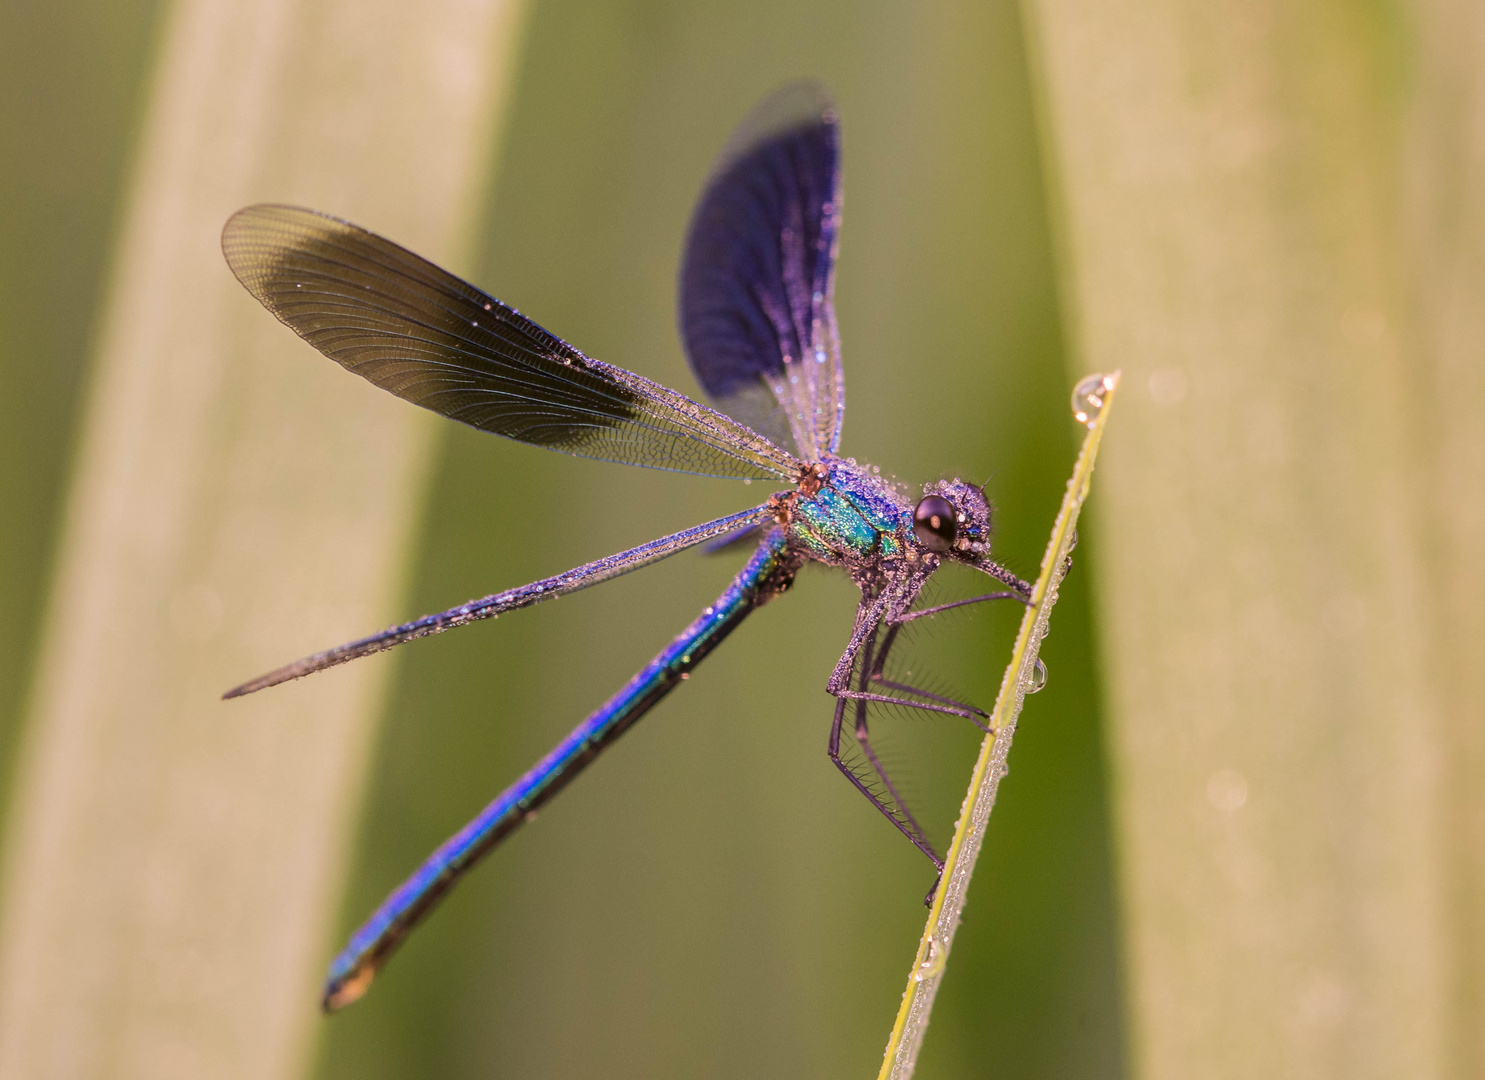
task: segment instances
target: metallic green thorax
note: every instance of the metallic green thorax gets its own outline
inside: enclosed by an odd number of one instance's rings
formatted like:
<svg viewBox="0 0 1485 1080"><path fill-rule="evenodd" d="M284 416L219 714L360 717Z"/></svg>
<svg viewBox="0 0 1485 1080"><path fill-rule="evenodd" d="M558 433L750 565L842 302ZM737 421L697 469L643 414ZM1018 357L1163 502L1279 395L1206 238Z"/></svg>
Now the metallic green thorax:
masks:
<svg viewBox="0 0 1485 1080"><path fill-rule="evenodd" d="M849 565L858 561L901 558L911 547L913 500L872 470L849 460L828 458L817 467L813 481L802 483L799 492L787 497L787 525L790 542L810 558L831 565Z"/></svg>

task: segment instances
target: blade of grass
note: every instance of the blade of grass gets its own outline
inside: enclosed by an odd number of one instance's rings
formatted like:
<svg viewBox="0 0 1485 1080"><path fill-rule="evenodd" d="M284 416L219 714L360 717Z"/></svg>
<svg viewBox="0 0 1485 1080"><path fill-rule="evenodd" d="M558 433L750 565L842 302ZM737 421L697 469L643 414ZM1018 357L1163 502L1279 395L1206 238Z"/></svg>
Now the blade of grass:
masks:
<svg viewBox="0 0 1485 1080"><path fill-rule="evenodd" d="M1079 382L1073 401L1075 419L1089 427L1049 539L1031 601L1026 609L990 720L990 733L983 741L927 921L886 1050L879 1080L908 1080L912 1075L951 945L967 896L967 891L998 790L1022 705L1035 677L1039 653L1076 538L1075 525L1091 485L1092 473L1120 375L1092 376Z"/></svg>

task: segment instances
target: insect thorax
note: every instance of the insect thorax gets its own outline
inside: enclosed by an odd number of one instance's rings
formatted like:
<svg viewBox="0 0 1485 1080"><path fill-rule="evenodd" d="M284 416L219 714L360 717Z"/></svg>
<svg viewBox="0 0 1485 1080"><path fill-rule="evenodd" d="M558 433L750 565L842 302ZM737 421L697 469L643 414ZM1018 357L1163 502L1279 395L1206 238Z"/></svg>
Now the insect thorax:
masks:
<svg viewBox="0 0 1485 1080"><path fill-rule="evenodd" d="M790 541L810 558L831 565L847 566L903 557L908 544L905 538L910 532L913 501L872 468L846 459L829 459L823 463L826 473L824 480L801 485L801 490L790 494L787 517Z"/></svg>

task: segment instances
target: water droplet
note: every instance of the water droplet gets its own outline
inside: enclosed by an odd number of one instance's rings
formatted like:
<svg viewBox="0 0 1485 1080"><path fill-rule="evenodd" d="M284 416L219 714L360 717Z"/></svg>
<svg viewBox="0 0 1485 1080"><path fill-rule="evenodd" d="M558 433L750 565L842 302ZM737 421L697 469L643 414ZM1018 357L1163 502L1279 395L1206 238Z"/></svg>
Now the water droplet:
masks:
<svg viewBox="0 0 1485 1080"><path fill-rule="evenodd" d="M1074 388L1072 396L1072 410L1076 421L1092 429L1103 407L1105 396L1114 384L1110 377L1100 374L1094 374L1084 378Z"/></svg>
<svg viewBox="0 0 1485 1080"><path fill-rule="evenodd" d="M1039 657L1031 674L1027 681L1026 694L1034 694L1043 689L1046 684L1048 676L1046 665Z"/></svg>
<svg viewBox="0 0 1485 1080"><path fill-rule="evenodd" d="M747 477L743 478L743 483L746 485L751 485L752 479Z"/></svg>
<svg viewBox="0 0 1485 1080"><path fill-rule="evenodd" d="M923 982L935 977L943 971L946 964L946 951L941 947L937 938L930 936L928 954L924 961L917 966L914 973L914 981Z"/></svg>

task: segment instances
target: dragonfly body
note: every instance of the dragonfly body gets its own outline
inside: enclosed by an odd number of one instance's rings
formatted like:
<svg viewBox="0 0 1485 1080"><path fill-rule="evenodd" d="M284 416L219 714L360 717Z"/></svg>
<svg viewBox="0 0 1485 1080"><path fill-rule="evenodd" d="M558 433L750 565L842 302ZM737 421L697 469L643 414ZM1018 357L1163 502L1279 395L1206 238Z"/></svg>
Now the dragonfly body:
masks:
<svg viewBox="0 0 1485 1080"><path fill-rule="evenodd" d="M780 482L782 488L761 505L524 586L496 593L288 664L226 693L240 696L394 646L607 581L691 547L756 537L755 552L722 594L625 686L439 849L376 910L331 965L322 1003L331 1011L358 998L406 935L477 861L508 836L677 685L749 614L786 590L809 561L845 571L862 597L848 643L824 687L837 700L826 751L843 774L940 870L943 862L904 803L870 742L873 710L886 705L983 722L983 710L887 677L886 662L905 624L970 602L1029 597L1029 586L990 558L991 509L980 489L957 479L929 484L918 495L839 453L845 398L832 294L841 198L836 114L824 91L803 83L769 98L742 124L721 157L693 218L680 278L680 329L693 369L716 409L583 353L494 298L374 233L312 211L266 204L239 211L223 230L223 251L236 276L276 316L340 365L405 399L482 430L568 453L649 467ZM1001 589L939 607L916 607L924 583L948 561L983 572Z"/></svg>

